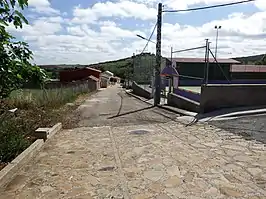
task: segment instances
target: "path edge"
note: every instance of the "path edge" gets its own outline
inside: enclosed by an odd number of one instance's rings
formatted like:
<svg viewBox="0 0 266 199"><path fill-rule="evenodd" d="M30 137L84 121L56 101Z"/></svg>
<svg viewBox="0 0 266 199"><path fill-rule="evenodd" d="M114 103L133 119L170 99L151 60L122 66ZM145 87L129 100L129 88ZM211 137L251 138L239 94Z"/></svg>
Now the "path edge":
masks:
<svg viewBox="0 0 266 199"><path fill-rule="evenodd" d="M1 189L8 185L16 175L17 172L27 163L35 157L42 147L44 145L45 141L42 139L38 139L33 143L26 149L13 160L5 167L0 171L0 189ZM60 123L58 123L49 129L49 133L47 139L49 139L62 129L62 124Z"/></svg>

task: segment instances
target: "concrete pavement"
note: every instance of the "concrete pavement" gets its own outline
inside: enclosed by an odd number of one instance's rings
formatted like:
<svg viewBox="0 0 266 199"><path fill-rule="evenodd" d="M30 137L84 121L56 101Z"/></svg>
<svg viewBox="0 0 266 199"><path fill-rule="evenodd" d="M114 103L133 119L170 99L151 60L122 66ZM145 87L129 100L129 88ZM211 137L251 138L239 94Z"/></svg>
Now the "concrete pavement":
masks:
<svg viewBox="0 0 266 199"><path fill-rule="evenodd" d="M209 121L209 125L210 124L219 128L230 131L236 134L243 136L244 138L249 140L252 139L259 141L265 144L266 144L266 114L261 114L263 115L250 115L236 118L232 120L228 120L218 121L219 120L213 121Z"/></svg>
<svg viewBox="0 0 266 199"><path fill-rule="evenodd" d="M85 102L79 109L81 117L78 128L60 131L53 139L48 141L43 149L34 160L21 170L13 181L0 194L0 199L25 198L62 198L85 199L96 198L155 199L181 198L188 199L221 199L226 198L261 199L266 197L266 153L264 145L251 140L246 140L229 132L201 123L190 126L186 126L180 122L175 121L176 116L161 109L152 108L148 105L128 96L119 87L111 87L100 92ZM121 97L123 102L121 107Z"/></svg>

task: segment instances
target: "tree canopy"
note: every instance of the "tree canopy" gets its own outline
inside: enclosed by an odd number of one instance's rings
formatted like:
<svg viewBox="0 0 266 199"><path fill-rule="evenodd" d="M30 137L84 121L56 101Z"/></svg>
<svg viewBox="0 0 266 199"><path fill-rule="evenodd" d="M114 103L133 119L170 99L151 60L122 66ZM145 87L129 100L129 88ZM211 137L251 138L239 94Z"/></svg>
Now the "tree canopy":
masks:
<svg viewBox="0 0 266 199"><path fill-rule="evenodd" d="M41 84L44 80L46 76L44 71L37 66L30 63L33 54L29 47L27 43L20 41L16 41L16 38L6 31L6 27L12 25L16 28L23 28L23 23L28 24L27 20L20 11L25 9L28 5L28 0L0 0L0 99L8 97L11 92L19 88L23 85L30 82L37 84Z"/></svg>

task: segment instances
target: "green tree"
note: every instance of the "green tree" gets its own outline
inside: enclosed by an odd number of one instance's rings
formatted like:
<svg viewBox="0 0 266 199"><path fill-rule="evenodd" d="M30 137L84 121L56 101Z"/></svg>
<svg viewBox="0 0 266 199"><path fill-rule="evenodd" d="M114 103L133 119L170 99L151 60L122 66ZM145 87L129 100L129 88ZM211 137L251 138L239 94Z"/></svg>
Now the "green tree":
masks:
<svg viewBox="0 0 266 199"><path fill-rule="evenodd" d="M44 80L46 76L44 72L37 66L30 63L31 58L32 60L32 54L27 43L19 41L15 41L15 39L12 35L7 32L6 27L13 23L15 28L22 28L23 23L29 24L27 20L19 10L25 9L28 5L28 0L0 0L0 99L8 97L11 92L19 88L23 85L30 82L38 84L41 84Z"/></svg>
<svg viewBox="0 0 266 199"><path fill-rule="evenodd" d="M260 60L255 62L256 65L266 65L266 54L264 55L263 56Z"/></svg>

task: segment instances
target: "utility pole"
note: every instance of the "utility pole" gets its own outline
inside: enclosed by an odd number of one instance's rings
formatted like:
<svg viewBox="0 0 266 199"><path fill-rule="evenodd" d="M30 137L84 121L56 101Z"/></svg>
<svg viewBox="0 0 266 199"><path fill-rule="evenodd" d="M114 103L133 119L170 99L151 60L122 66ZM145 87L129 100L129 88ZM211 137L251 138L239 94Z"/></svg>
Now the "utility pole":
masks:
<svg viewBox="0 0 266 199"><path fill-rule="evenodd" d="M218 33L220 28L221 30L221 26L215 26L216 32L216 41L215 54L215 58L217 58L217 54L218 42Z"/></svg>
<svg viewBox="0 0 266 199"><path fill-rule="evenodd" d="M135 65L135 54L134 52L132 58L133 56L133 75L132 84L134 80L136 83L136 78L135 74L136 70Z"/></svg>
<svg viewBox="0 0 266 199"><path fill-rule="evenodd" d="M208 39L206 39L206 52L205 56L206 70L206 75L205 84L207 85L208 84L209 72L209 45L210 43Z"/></svg>
<svg viewBox="0 0 266 199"><path fill-rule="evenodd" d="M173 86L174 76L170 76L169 79L170 80L169 85L169 93L171 93L173 89ZM173 71L172 67L173 69L173 57L172 59L173 53L173 47L171 47L171 53L170 57L171 61L170 59L171 63L171 70Z"/></svg>
<svg viewBox="0 0 266 199"><path fill-rule="evenodd" d="M160 104L161 92L161 79L160 75L161 69L161 37L162 19L162 3L159 3L158 6L157 24L157 35L156 52L156 58L155 75L155 89L154 102L154 106L156 106Z"/></svg>
<svg viewBox="0 0 266 199"><path fill-rule="evenodd" d="M172 58L173 52L173 47L171 47L171 66L173 66Z"/></svg>

